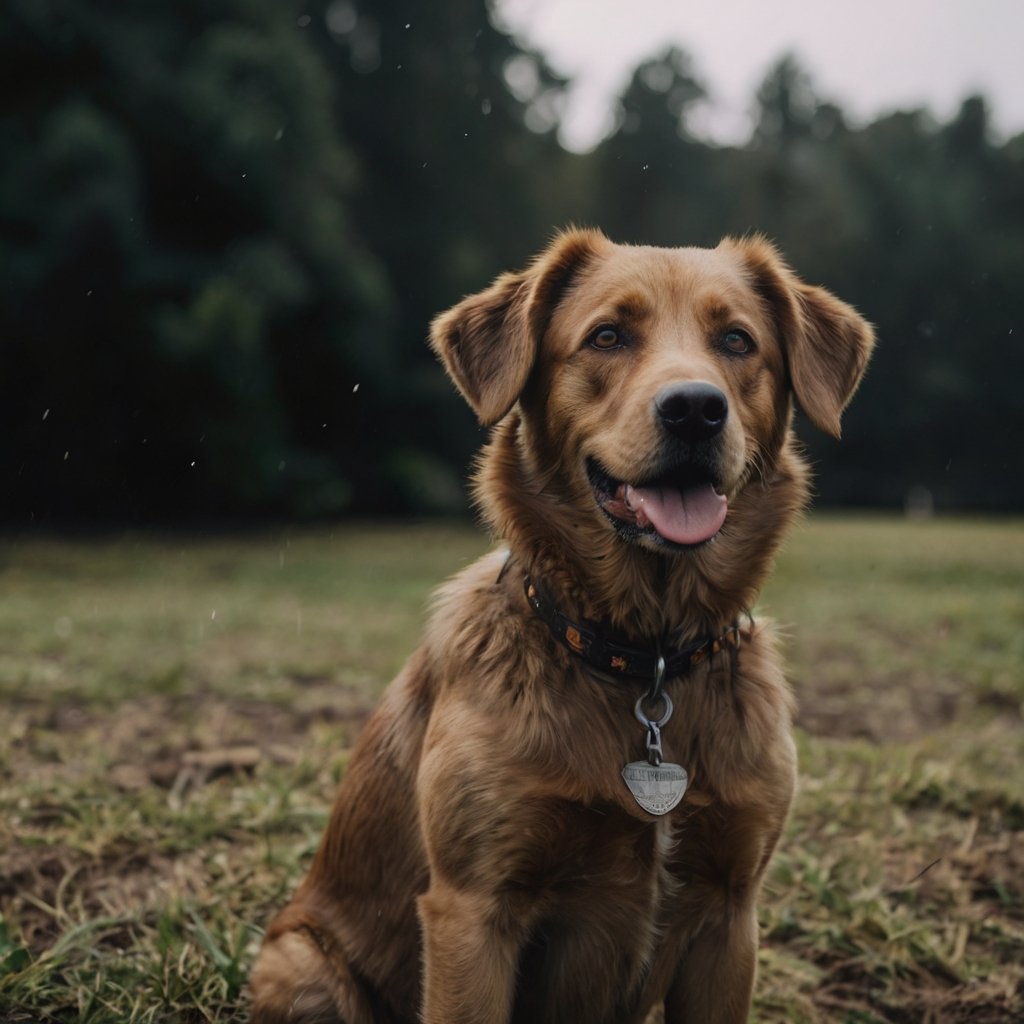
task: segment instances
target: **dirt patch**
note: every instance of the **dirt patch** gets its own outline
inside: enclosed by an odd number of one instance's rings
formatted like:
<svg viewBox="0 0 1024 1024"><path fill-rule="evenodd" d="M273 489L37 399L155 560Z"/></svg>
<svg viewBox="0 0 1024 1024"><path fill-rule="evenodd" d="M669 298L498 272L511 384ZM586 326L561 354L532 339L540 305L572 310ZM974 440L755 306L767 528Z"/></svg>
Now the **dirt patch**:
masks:
<svg viewBox="0 0 1024 1024"><path fill-rule="evenodd" d="M796 724L809 734L825 737L866 739L875 742L907 742L955 722L963 707L962 695L952 686L937 688L921 679L906 678L898 681L880 679L854 685L843 683L819 685L813 688L800 684L796 686L798 705Z"/></svg>
<svg viewBox="0 0 1024 1024"><path fill-rule="evenodd" d="M883 984L862 970L840 968L814 995L813 1003L823 1014L823 1020L838 1021L870 1020L899 1024L1003 1024L1020 1019L1024 991L981 979L965 984L953 984L946 978L925 976Z"/></svg>
<svg viewBox="0 0 1024 1024"><path fill-rule="evenodd" d="M371 703L335 685L308 685L290 702L196 694L171 696L147 695L126 701L113 708L68 699L57 705L29 699L17 702L8 709L12 756L5 767L11 785L32 782L36 788L47 780L79 780L102 771L119 789L132 790L151 783L168 789L183 770L198 767L189 754L206 751L231 751L253 746L263 758L277 764L297 759L308 746L311 729L329 726L337 735L341 748L350 745L370 714ZM234 768L253 769L255 763L234 764ZM36 814L45 814L45 804L35 806ZM219 774L216 764L210 764L211 775ZM231 757L226 757L224 767L232 767Z"/></svg>
<svg viewBox="0 0 1024 1024"><path fill-rule="evenodd" d="M884 665L865 665L863 655L840 648L818 651L813 662L823 667L817 673L791 677L798 704L797 725L812 735L841 738L859 738L876 742L913 740L950 724L973 706L972 688L966 681L951 677L937 677L919 669L898 672ZM996 711L1007 714L1019 713L1010 703Z"/></svg>

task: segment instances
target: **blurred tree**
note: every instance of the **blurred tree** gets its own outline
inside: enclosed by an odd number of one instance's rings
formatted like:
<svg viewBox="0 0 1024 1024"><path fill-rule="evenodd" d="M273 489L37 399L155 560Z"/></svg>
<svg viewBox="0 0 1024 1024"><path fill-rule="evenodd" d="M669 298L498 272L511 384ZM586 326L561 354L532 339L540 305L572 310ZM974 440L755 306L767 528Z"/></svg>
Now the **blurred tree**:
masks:
<svg viewBox="0 0 1024 1024"><path fill-rule="evenodd" d="M654 244L679 244L681 239L692 243L705 240L707 228L705 212L716 203L707 193L713 186L712 168L715 154L696 140L692 121L707 93L697 77L689 54L672 46L638 67L619 102L615 130L595 151L595 219L616 239Z"/></svg>
<svg viewBox="0 0 1024 1024"><path fill-rule="evenodd" d="M383 412L392 458L363 477L362 488L376 487L374 504L408 508L460 502L462 469L481 440L467 409L446 399L451 394L424 342L432 316L504 269L524 262L550 231L563 197L549 170L562 157L555 136L561 84L536 55L523 50L491 23L488 6L478 0L446 0L427 9L415 0L318 0L304 4L309 31L339 84L336 117L340 135L352 141L365 168L351 216L366 244L386 270L396 292L391 350L403 370L375 392L372 399Z"/></svg>
<svg viewBox="0 0 1024 1024"><path fill-rule="evenodd" d="M842 154L854 191L848 208L862 211L865 239L834 272L879 327L883 341L861 397L850 412L854 443L841 446L844 471L826 497L846 501L861 493L884 503L901 503L911 487L926 488L940 507L1004 508L1024 506L1024 489L1010 470L1006 450L991 442L997 437L1020 437L1024 431L1024 412L1010 382L1024 378L1024 355L1011 336L1024 311L1016 280L1024 243L1024 221L996 198L997 181L1011 181L1007 151L990 143L983 103L968 98L955 120L943 129L921 112L891 114L845 140Z"/></svg>
<svg viewBox="0 0 1024 1024"><path fill-rule="evenodd" d="M821 104L815 93L809 76L793 54L783 57L771 68L756 94L757 117L752 140L755 146L786 154L799 144L815 136L814 125L820 122L819 111Z"/></svg>
<svg viewBox="0 0 1024 1024"><path fill-rule="evenodd" d="M479 0L447 0L429 12L406 0L317 0L291 7L267 0L95 5L85 0L12 0L0 22L0 55L20 83L0 117L0 138L13 156L0 171L0 253L12 268L5 294L3 370L22 387L4 410L11 440L3 463L5 517L116 518L462 507L461 467L479 441L467 413L453 401L423 342L431 315L509 264L522 262L549 230L554 199L544 167L563 158L554 138L561 82L493 26Z"/></svg>
<svg viewBox="0 0 1024 1024"><path fill-rule="evenodd" d="M3 410L7 436L4 498L7 515L71 519L202 516L280 509L293 502L336 510L344 497L332 464L293 428L288 405L300 400L287 369L298 357L296 338L308 373L327 368L334 379L381 371L379 338L388 296L385 277L348 228L346 207L355 176L354 160L337 136L331 112L332 86L325 69L272 0L144 5L59 0L47 5L11 3L0 27L0 59L18 74L20 87L0 118L6 149L0 203L4 263L12 269L3 287L4 377L20 385Z"/></svg>

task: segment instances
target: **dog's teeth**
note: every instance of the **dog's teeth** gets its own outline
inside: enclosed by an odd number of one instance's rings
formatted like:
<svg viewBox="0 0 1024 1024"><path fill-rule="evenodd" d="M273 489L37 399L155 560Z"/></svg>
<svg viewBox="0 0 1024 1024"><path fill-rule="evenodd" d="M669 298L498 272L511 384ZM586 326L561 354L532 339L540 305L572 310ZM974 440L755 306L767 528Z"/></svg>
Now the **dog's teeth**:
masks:
<svg viewBox="0 0 1024 1024"><path fill-rule="evenodd" d="M636 525L642 529L646 529L650 524L650 520L645 511L644 506L644 498L637 494L636 490L630 485L626 485L624 489L624 500L627 507L633 514L635 518Z"/></svg>

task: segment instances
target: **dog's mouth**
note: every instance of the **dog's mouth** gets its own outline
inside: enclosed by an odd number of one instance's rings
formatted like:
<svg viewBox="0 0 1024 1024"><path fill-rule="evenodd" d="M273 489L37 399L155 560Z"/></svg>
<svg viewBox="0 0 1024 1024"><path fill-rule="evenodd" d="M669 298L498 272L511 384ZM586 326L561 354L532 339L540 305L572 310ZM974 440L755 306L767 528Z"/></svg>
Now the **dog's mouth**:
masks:
<svg viewBox="0 0 1024 1024"><path fill-rule="evenodd" d="M684 464L635 485L616 478L591 457L587 462L587 472L597 504L624 538L633 541L648 539L663 544L688 548L702 545L712 540L722 528L728 509L728 499L717 491L711 473L700 465Z"/></svg>

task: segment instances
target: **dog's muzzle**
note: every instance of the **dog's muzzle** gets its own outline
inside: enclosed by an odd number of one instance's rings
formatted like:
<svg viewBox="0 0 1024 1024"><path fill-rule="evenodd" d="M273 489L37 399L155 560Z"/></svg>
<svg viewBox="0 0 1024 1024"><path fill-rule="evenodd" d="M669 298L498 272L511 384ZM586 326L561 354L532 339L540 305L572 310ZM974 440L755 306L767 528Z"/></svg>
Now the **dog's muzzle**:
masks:
<svg viewBox="0 0 1024 1024"><path fill-rule="evenodd" d="M720 493L719 460L721 437L729 416L729 403L723 391L704 381L684 381L664 386L653 399L652 415L663 435L659 470L632 481L617 476L596 458L588 458L586 468L597 504L625 540L652 542L659 546L690 548L710 542L723 526L728 509L727 499Z"/></svg>

